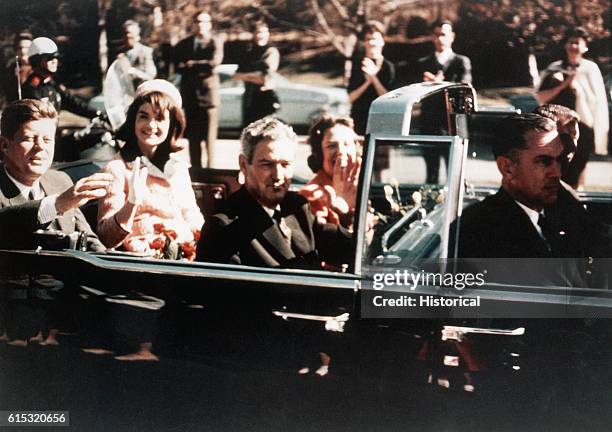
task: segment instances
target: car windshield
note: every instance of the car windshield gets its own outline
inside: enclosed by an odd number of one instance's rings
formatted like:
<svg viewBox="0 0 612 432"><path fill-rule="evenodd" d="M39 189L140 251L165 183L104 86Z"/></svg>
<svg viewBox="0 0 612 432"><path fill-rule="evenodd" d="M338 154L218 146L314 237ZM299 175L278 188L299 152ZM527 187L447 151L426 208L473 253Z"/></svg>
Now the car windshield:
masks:
<svg viewBox="0 0 612 432"><path fill-rule="evenodd" d="M378 141L376 148L368 199L369 205L377 220L372 241L368 244L365 260L366 266L379 266L410 267L416 259L440 257L444 238L448 235L440 228L446 225L443 222L451 210L447 207L449 191L449 163L451 152L450 142L402 142Z"/></svg>

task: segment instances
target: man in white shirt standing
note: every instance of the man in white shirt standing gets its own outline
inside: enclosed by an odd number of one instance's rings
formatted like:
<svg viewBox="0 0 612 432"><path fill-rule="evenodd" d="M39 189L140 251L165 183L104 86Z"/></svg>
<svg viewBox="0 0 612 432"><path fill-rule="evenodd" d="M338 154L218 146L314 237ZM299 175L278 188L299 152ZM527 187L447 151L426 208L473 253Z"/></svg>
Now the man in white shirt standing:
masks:
<svg viewBox="0 0 612 432"><path fill-rule="evenodd" d="M465 56L457 54L452 50L452 45L455 39L455 35L452 22L445 20L440 20L432 24L432 37L435 48L435 52L418 60L418 65L423 81L434 81L439 82L444 81L468 83L472 83L471 64L470 59Z"/></svg>

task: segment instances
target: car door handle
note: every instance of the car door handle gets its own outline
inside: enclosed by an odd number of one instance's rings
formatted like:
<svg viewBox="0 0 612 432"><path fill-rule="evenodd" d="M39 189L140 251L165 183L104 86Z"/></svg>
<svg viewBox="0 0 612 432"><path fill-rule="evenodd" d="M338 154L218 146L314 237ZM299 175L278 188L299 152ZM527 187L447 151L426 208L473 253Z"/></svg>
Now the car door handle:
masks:
<svg viewBox="0 0 612 432"><path fill-rule="evenodd" d="M350 313L346 313L336 316L323 316L290 312L284 311L273 310L272 314L281 318L284 320L293 319L300 319L304 320L325 322L325 329L328 331L339 332L343 332L345 323L349 320Z"/></svg>
<svg viewBox="0 0 612 432"><path fill-rule="evenodd" d="M442 331L442 340L454 340L461 341L465 334L471 333L478 334L498 335L507 336L520 336L525 334L525 327L520 327L513 329L503 329L483 328L479 328L445 325Z"/></svg>

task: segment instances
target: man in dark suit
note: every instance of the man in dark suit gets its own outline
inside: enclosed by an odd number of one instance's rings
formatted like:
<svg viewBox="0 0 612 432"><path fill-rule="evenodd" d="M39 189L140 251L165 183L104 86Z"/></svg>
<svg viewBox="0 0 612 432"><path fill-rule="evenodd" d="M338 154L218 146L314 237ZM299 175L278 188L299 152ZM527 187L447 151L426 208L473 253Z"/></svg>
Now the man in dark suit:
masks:
<svg viewBox="0 0 612 432"><path fill-rule="evenodd" d="M445 20L441 21L436 21L432 26L432 35L435 48L435 52L418 60L418 69L423 81L444 81L468 83L472 83L471 67L471 63L468 57L454 53L452 47L455 37L453 30L453 25L450 21Z"/></svg>
<svg viewBox="0 0 612 432"><path fill-rule="evenodd" d="M197 260L267 267L301 268L320 269L322 261L338 266L349 263L354 249L351 233L338 225L319 223L312 214L307 200L297 193L289 190L293 174L293 162L297 145L297 137L290 127L276 119L265 118L252 123L243 130L241 137L241 152L239 159L241 173L244 177L244 186L229 198L224 211L208 219L203 228L197 251Z"/></svg>
<svg viewBox="0 0 612 432"><path fill-rule="evenodd" d="M417 66L413 72L409 74L411 82L440 82L445 81L465 83L472 83L471 63L469 58L455 53L452 48L455 37L452 22L445 20L438 20L431 25L432 39L435 49L433 53L418 60ZM446 113L442 111L444 105L435 100L426 101L422 107L422 133L436 135L445 133L444 129L440 130L440 119L446 119ZM426 182L430 184L439 184L440 162L442 156L448 166L447 155L442 152L431 149L425 156L427 177Z"/></svg>
<svg viewBox="0 0 612 432"><path fill-rule="evenodd" d="M502 184L498 193L465 209L460 219L458 256L465 258L578 258L587 260L573 260L574 263L587 262L589 257L610 257L609 229L594 221L575 197L570 188L560 181L562 163L566 156L561 138L553 121L536 114L515 115L504 118L499 126L493 146L493 150L498 168L502 176ZM582 284L580 273L587 268L577 268L572 264L574 276L565 275L565 280Z"/></svg>
<svg viewBox="0 0 612 432"><path fill-rule="evenodd" d="M113 176L106 174L96 174L80 180L74 186L66 174L49 169L53 159L57 118L57 112L49 101L24 99L10 103L2 113L0 142L3 161L0 165L0 249L33 249L48 244L35 231L49 232L53 231L69 235L80 231L87 241L85 245L90 250L105 250L103 246L91 229L79 208L90 200L104 196ZM39 310L47 308L40 303L52 299L39 282L31 282L29 286L12 285L12 289L2 291L2 295L7 294L11 299L12 319L6 324L13 345L26 346L28 338L41 328L41 316ZM57 327L51 327L45 344L56 344ZM40 333L33 339L43 341ZM7 315L1 312L0 321ZM4 309L5 302L0 301Z"/></svg>
<svg viewBox="0 0 612 432"><path fill-rule="evenodd" d="M211 167L212 151L217 136L218 124L218 107L220 103L219 86L219 78L215 67L223 62L223 41L212 33L212 23L210 13L203 11L194 14L193 21L194 31L192 35L182 40L176 45L174 54L177 70L181 75L181 81L180 88L187 120L187 125L185 136L189 140L191 163L196 168L202 167L201 157L204 151L207 155L207 165Z"/></svg>
<svg viewBox="0 0 612 432"><path fill-rule="evenodd" d="M7 249L27 249L36 248L34 232L40 229L44 230L53 229L68 234L78 231L83 231L89 239L88 248L95 250L105 250L88 224L79 208L90 200L104 196L112 180L112 176L100 173L81 179L74 186L67 174L49 169L53 159L57 118L57 113L50 102L37 100L25 99L9 104L2 114L0 139L2 151L3 162L0 166L0 247Z"/></svg>

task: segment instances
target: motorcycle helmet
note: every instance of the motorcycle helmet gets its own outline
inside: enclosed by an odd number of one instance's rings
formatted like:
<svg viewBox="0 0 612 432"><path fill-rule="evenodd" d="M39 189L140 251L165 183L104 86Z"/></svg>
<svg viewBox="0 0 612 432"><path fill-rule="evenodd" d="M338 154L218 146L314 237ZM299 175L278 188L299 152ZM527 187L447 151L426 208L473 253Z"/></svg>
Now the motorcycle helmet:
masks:
<svg viewBox="0 0 612 432"><path fill-rule="evenodd" d="M54 41L48 38L44 37L38 37L33 40L28 51L28 56L31 64L36 65L44 58L48 60L52 58L56 58L59 57L58 48Z"/></svg>

